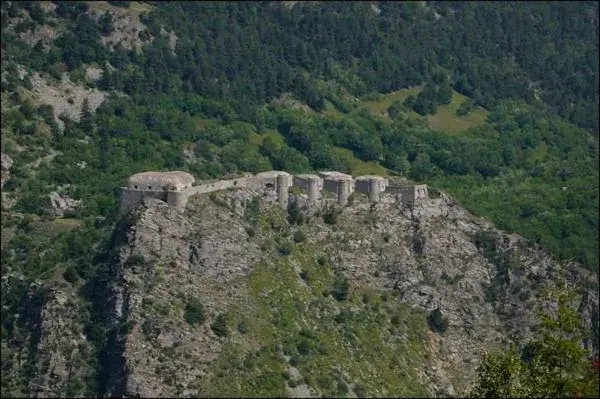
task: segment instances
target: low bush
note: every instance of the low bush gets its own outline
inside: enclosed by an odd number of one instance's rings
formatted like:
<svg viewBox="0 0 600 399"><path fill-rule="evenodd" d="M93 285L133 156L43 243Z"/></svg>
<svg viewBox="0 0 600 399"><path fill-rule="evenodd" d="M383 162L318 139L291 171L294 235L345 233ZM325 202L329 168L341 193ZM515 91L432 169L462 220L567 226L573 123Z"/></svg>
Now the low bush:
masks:
<svg viewBox="0 0 600 399"><path fill-rule="evenodd" d="M184 317L187 323L191 325L202 324L205 320L205 312L203 303L198 299L194 298L187 302L185 306L184 313Z"/></svg>
<svg viewBox="0 0 600 399"><path fill-rule="evenodd" d="M227 318L225 314L219 314L215 319L211 325L211 329L216 335L220 337L224 337L228 335L229 333L227 325Z"/></svg>
<svg viewBox="0 0 600 399"><path fill-rule="evenodd" d="M427 317L427 322L431 330L438 333L444 333L447 329L449 324L446 318L443 317L442 313L439 308L435 308Z"/></svg>

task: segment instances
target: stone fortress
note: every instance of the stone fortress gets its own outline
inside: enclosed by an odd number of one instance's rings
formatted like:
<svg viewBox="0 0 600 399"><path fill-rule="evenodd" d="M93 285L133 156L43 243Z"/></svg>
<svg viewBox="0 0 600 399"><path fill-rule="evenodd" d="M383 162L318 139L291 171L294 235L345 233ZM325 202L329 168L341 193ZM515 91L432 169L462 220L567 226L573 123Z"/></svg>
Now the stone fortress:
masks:
<svg viewBox="0 0 600 399"><path fill-rule="evenodd" d="M207 182L196 185L194 176L189 173L181 171L169 172L142 172L130 176L125 187L121 188L120 208L125 211L130 209L147 197L157 198L180 210L185 210L188 198L193 195L208 193L226 189L243 188L276 193L277 201L281 207L287 208L290 188L294 187L312 205L336 203L340 206L346 206L355 192L365 195L370 203L387 202L415 203L415 201L428 198L427 185L405 184L391 184L388 179L375 175L365 175L354 178L350 175L335 171L319 172L315 174L304 174L292 175L283 171L274 171L262 172L254 175L248 173L236 178Z"/></svg>

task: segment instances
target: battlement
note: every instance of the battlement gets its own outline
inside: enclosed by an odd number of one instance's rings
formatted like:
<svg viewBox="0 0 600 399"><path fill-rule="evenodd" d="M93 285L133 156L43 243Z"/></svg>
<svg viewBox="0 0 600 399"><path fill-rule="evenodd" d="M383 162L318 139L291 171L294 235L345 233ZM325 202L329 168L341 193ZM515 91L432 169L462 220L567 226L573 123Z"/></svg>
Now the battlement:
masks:
<svg viewBox="0 0 600 399"><path fill-rule="evenodd" d="M121 187L121 209L125 210L129 209L147 197L160 199L181 210L185 209L189 196L228 189L245 188L262 191L272 191L276 193L280 206L286 209L288 202L288 193L290 187L297 187L307 193L309 203L314 205L323 199L322 191L327 192L333 195L339 205L344 206L348 203L350 195L355 191L367 195L369 202L379 202L382 194L392 195L398 202L409 203L428 198L427 185L390 185L389 180L381 176L373 175L365 175L354 178L350 175L335 171L326 171L315 174L304 174L292 175L284 171L274 171L262 172L255 175L247 174L241 177L202 183L194 186L195 179L190 173L179 171L170 172L145 172L132 175L127 181L126 187Z"/></svg>

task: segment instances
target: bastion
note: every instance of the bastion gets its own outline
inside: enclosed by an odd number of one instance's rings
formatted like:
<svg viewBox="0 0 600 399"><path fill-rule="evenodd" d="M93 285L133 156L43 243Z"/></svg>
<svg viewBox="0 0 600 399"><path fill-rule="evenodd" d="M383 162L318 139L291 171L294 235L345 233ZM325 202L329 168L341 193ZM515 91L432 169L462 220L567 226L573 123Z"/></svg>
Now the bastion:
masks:
<svg viewBox="0 0 600 399"><path fill-rule="evenodd" d="M137 204L144 198L150 197L162 200L179 209L184 209L186 205L188 195L186 191L191 188L195 180L194 176L189 173L181 171L172 171L168 172L143 172L132 175L127 181L126 186L121 189L121 198L120 207L125 210L129 209Z"/></svg>
<svg viewBox="0 0 600 399"><path fill-rule="evenodd" d="M368 195L369 201L372 202L379 202L381 192L384 192L388 184L388 180L380 176L374 175L364 175L356 178L355 183L355 191L363 193Z"/></svg>

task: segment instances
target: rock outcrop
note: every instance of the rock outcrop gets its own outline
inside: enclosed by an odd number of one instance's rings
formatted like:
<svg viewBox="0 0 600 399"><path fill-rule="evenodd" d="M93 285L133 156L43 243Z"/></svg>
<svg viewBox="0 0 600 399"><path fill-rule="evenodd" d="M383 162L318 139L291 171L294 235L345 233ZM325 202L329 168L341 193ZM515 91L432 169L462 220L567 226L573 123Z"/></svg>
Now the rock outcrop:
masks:
<svg viewBox="0 0 600 399"><path fill-rule="evenodd" d="M536 329L536 312L543 302L535 296L544 283L556 279L561 268L555 261L516 235L503 233L485 220L473 216L447 195L414 203L370 203L357 199L350 207L310 209L291 193L289 200L300 204L302 218L280 208L276 193L239 188L192 196L184 213L155 198L145 198L140 205L123 216L114 232L109 250L97 257L96 274L84 287L90 308L64 282L30 286L16 317L23 339L12 344L11 361L22 361L31 376L26 391L35 397L88 395L149 397L198 396L285 396L420 396L465 395L473 382L483 351L512 342L521 342ZM574 265L567 265L567 280L584 291L581 313L598 327L597 287L589 286L592 279ZM427 320L434 310L442 315L444 326L427 325Z"/></svg>
<svg viewBox="0 0 600 399"><path fill-rule="evenodd" d="M443 194L441 198L425 200L415 205L357 203L342 210L334 226L327 224L319 217L311 217L301 229L307 238L303 245L319 249L331 259L333 271L347 277L353 286L391 293L394 300L427 312L438 308L446 319L449 327L444 334L430 332L427 340L428 360L420 381L433 394L463 394L474 378L477 365L483 350L526 337L534 326L539 302L534 293L542 283L558 276L559 265L543 253L530 247L521 237L503 233L484 220L474 217L448 197ZM118 273L122 278L113 291L120 297L114 320L133 325L131 331L119 337L123 352L122 386L109 393L148 396L157 396L207 393L199 381L213 376L211 368L225 346L224 340L212 334L207 323L199 327L191 327L182 319L186 301L190 297L204 298L206 313L213 317L221 311L238 308L249 301L251 286L248 281L256 273L255 266L276 256L265 248L265 240L290 233L284 225L273 237L251 230L244 216L248 203L259 194L246 188L193 197L184 215L158 200L147 199L137 211L135 221L126 232L119 252ZM569 279L585 279L572 264ZM162 318L155 315L157 302L162 310ZM274 199L263 198L262 207L268 206ZM588 302L588 308L597 309L597 302ZM271 294L266 290L260 294L266 297Z"/></svg>
<svg viewBox="0 0 600 399"><path fill-rule="evenodd" d="M49 195L50 202L52 207L53 213L55 216L62 217L67 213L75 211L82 206L82 201L73 199L65 195L61 195L56 192L51 192Z"/></svg>

